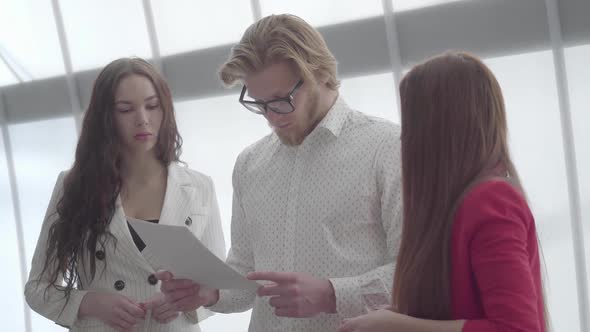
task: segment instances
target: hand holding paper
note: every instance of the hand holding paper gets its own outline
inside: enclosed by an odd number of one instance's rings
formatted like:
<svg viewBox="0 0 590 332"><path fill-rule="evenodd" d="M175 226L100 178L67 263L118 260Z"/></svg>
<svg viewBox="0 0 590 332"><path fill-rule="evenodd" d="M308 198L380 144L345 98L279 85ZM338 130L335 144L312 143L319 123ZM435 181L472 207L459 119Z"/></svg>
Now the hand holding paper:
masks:
<svg viewBox="0 0 590 332"><path fill-rule="evenodd" d="M172 321L177 318L182 310L180 310L174 306L173 302L169 301L164 293L158 293L148 300L139 304L145 310L151 310L151 317L157 321L161 324L166 324Z"/></svg>
<svg viewBox="0 0 590 332"><path fill-rule="evenodd" d="M199 284L187 279L174 279L174 276L168 271L158 271L155 275L157 279L162 281L161 288L163 297L154 301L149 301L145 303L147 310L153 307L164 306L172 308L176 311L183 312L193 311L202 306L209 306L215 304L219 298L219 291L203 288Z"/></svg>
<svg viewBox="0 0 590 332"><path fill-rule="evenodd" d="M169 271L177 279L188 279L199 284L201 288L216 289L257 289L259 285L255 282L247 279L238 273L207 249L194 235L191 231L184 226L154 224L139 220L130 219L129 223L146 244L146 249L158 265L154 269Z"/></svg>

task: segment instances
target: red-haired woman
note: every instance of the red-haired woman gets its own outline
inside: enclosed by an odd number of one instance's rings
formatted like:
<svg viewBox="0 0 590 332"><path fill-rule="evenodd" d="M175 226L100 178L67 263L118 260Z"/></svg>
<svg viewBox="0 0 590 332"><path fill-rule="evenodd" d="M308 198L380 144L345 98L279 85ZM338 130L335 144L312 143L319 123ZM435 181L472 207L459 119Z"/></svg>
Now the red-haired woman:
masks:
<svg viewBox="0 0 590 332"><path fill-rule="evenodd" d="M414 67L403 79L400 86L402 114L402 161L404 216L401 247L397 261L393 291L393 310L377 310L366 315L344 321L339 332L367 331L442 332L543 332L547 330L539 251L535 222L527 203L518 175L509 154L506 117L501 89L493 74L480 60L468 54L452 52L440 55Z"/></svg>

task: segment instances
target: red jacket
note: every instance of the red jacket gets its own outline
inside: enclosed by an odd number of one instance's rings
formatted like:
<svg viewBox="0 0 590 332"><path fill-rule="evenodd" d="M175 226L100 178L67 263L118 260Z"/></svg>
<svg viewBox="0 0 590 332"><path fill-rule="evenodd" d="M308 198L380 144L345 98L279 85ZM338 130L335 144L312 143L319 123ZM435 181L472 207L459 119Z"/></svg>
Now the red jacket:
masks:
<svg viewBox="0 0 590 332"><path fill-rule="evenodd" d="M451 236L451 298L453 319L466 319L463 332L530 332L545 331L543 298L538 245L534 219L523 196L508 182L499 180L483 182L477 185L466 195L457 210Z"/></svg>

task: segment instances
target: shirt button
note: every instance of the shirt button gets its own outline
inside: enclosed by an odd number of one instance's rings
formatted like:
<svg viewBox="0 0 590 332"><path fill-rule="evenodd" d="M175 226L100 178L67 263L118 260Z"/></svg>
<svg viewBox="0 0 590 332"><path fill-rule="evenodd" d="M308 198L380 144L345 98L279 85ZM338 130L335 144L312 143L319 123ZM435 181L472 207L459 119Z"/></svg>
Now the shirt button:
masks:
<svg viewBox="0 0 590 332"><path fill-rule="evenodd" d="M118 291L120 291L124 289L125 287L125 282L121 280L117 280L114 285L114 288Z"/></svg>
<svg viewBox="0 0 590 332"><path fill-rule="evenodd" d="M185 225L190 226L192 225L192 218L191 220L190 215L185 221Z"/></svg>
<svg viewBox="0 0 590 332"><path fill-rule="evenodd" d="M148 280L149 284L154 285L156 285L158 281L158 280L154 274L150 274L148 278Z"/></svg>
<svg viewBox="0 0 590 332"><path fill-rule="evenodd" d="M100 260L104 260L105 258L105 252L101 250L97 250L99 251L96 251L95 255L96 259Z"/></svg>

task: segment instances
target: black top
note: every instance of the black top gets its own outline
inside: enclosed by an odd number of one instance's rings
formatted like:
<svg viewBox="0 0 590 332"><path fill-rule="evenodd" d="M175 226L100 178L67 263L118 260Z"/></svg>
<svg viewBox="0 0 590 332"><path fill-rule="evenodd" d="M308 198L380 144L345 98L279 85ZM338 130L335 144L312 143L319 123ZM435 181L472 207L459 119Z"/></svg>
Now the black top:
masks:
<svg viewBox="0 0 590 332"><path fill-rule="evenodd" d="M142 239L140 237L128 222L127 222L129 229L130 232L134 242L139 251L142 252L143 250L146 246ZM145 220L148 222L157 223L160 221L157 219L153 219L155 220Z"/></svg>

